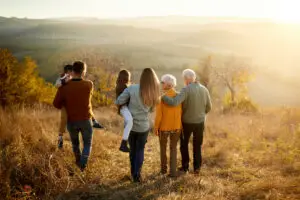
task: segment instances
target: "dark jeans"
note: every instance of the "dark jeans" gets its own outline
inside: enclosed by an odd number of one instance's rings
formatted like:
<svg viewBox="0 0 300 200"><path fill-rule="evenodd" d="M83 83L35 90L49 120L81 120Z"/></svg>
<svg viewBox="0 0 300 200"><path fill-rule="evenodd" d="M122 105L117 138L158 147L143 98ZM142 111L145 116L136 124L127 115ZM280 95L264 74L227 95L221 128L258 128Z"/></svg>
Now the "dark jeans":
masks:
<svg viewBox="0 0 300 200"><path fill-rule="evenodd" d="M144 152L146 141L147 143L148 132L137 132L131 131L130 134L128 141L129 141L130 149L130 156L131 170L131 174L134 180L140 178L141 171L144 159Z"/></svg>
<svg viewBox="0 0 300 200"><path fill-rule="evenodd" d="M205 122L198 124L189 124L183 123L183 134L181 135L180 142L180 147L182 158L182 167L185 171L189 169L189 160L190 162L188 147L190 138L192 133L193 133L193 157L194 161L193 166L194 164L194 170L199 170L201 166L202 162L202 157L201 150L203 141L204 123Z"/></svg>
<svg viewBox="0 0 300 200"><path fill-rule="evenodd" d="M80 164L80 167L84 168L86 167L91 150L92 138L93 134L92 123L90 120L83 120L85 121L69 122L68 121L67 127L70 134L71 141L77 164ZM83 149L81 153L80 146L79 133L80 131L82 136L83 142Z"/></svg>

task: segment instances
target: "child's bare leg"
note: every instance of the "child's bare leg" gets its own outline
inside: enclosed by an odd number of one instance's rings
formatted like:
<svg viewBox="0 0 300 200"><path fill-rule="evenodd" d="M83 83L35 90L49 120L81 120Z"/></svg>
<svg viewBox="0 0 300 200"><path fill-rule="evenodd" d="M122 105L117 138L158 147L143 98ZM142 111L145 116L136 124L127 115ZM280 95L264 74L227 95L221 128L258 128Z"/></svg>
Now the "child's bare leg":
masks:
<svg viewBox="0 0 300 200"><path fill-rule="evenodd" d="M129 152L130 150L127 143L133 124L133 119L131 114L127 106L123 106L120 111L120 112L124 119L125 125L124 129L122 142L120 147L120 151L125 152Z"/></svg>

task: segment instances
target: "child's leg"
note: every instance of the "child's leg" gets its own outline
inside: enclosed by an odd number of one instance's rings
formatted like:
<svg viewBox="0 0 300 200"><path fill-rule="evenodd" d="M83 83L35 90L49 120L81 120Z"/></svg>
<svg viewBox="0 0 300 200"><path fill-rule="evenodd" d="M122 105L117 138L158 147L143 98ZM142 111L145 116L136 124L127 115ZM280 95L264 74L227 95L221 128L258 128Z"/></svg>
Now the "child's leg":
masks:
<svg viewBox="0 0 300 200"><path fill-rule="evenodd" d="M123 134L123 140L127 141L129 137L129 135L133 126L133 119L131 114L127 106L123 106L120 111L120 113L123 117L125 122L125 126Z"/></svg>
<svg viewBox="0 0 300 200"><path fill-rule="evenodd" d="M58 144L58 148L62 149L63 147L63 135L65 132L67 124L67 116L66 109L63 107L61 110L61 117L59 131Z"/></svg>
<svg viewBox="0 0 300 200"><path fill-rule="evenodd" d="M64 106L61 110L61 117L59 131L59 136L63 136L64 132L65 134L67 123L67 113L65 108Z"/></svg>

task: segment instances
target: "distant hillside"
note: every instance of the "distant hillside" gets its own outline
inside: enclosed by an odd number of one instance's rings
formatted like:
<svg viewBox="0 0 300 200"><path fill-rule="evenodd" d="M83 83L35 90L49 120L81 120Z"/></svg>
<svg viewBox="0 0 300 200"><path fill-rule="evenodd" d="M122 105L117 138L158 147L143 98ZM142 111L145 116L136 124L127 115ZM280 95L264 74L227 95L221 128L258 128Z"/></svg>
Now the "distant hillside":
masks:
<svg viewBox="0 0 300 200"><path fill-rule="evenodd" d="M45 21L43 20L38 20L26 19L12 18L8 18L0 17L0 36L3 35L20 32L32 27L36 26L40 23L42 23Z"/></svg>
<svg viewBox="0 0 300 200"><path fill-rule="evenodd" d="M8 48L19 58L30 56L37 61L41 75L49 81L54 81L62 64L77 59L90 60L86 57L104 57L108 55L126 60L127 65L138 72L143 67L157 67L161 68L160 74L164 73L163 69L172 69L174 73L179 74L183 67L194 67L199 63L199 59L209 54L217 55L222 54L251 57L259 81L250 86L254 91L253 95L258 99L263 94L265 99L276 92L276 88L270 88L274 80L278 80L277 87L285 86L290 88L286 91L289 97L298 94L300 82L298 75L300 71L300 59L299 55L300 47L300 25L277 24L269 20L259 19L255 20L234 18L215 18L169 16L167 17L152 17L117 19L82 18L30 19L6 18L0 17L0 48ZM266 83L266 89L259 83ZM260 92L256 92L254 88L260 88ZM281 102L288 102L283 98ZM294 99L293 104L299 100Z"/></svg>
<svg viewBox="0 0 300 200"><path fill-rule="evenodd" d="M31 38L40 39L67 39L82 40L88 42L90 41L94 43L113 43L140 42L148 43L153 42L163 41L167 41L180 36L180 34L170 33L158 30L152 29L145 29L137 28L129 26L124 26L92 24L76 23L72 22L68 23L64 22L58 22L52 23L40 24L36 26L25 29L21 32L14 35L17 37Z"/></svg>
<svg viewBox="0 0 300 200"><path fill-rule="evenodd" d="M0 18L0 47L10 47L19 51L25 48L27 52L29 44L32 48L37 45L39 49L43 46L59 46L64 45L77 44L107 45L135 45L139 47L147 48L151 51L157 51L168 55L188 57L197 60L204 52L211 53L221 53L234 54L252 57L254 62L260 66L270 67L275 71L281 70L282 66L286 68L295 70L300 60L298 53L300 49L300 26L296 25L276 24L267 20L256 20L232 18L213 18L190 17L171 16L167 17L153 17L118 19L76 18L64 18L39 20L33 19ZM187 63L177 63L180 65Z"/></svg>

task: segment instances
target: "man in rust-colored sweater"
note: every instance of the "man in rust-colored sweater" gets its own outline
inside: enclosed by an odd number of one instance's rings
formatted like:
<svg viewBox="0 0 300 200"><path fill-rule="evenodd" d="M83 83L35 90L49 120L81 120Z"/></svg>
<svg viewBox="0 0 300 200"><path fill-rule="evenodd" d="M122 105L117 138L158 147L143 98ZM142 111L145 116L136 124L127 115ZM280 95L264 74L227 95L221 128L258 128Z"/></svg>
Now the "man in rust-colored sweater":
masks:
<svg viewBox="0 0 300 200"><path fill-rule="evenodd" d="M91 120L93 115L92 110L91 101L93 90L93 83L88 80L82 80L86 73L86 64L82 62L78 61L73 64L73 70L72 79L63 87L59 88L55 97L53 104L56 108L60 109L65 106L68 118L68 122L67 126L70 136L72 142L73 150L76 160L76 164L80 167L82 171L86 168L91 149L93 131L92 126ZM80 147L79 132L81 132L83 140L84 146L81 153Z"/></svg>

